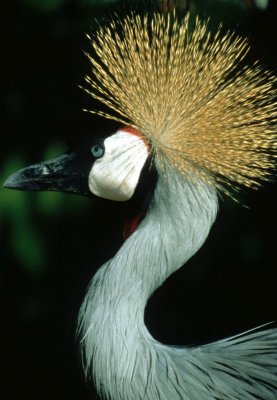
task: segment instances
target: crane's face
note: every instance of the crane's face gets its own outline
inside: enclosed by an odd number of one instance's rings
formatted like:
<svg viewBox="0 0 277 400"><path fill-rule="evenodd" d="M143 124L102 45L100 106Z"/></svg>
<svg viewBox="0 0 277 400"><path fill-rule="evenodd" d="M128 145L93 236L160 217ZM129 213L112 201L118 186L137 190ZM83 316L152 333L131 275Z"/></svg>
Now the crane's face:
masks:
<svg viewBox="0 0 277 400"><path fill-rule="evenodd" d="M148 157L148 150L147 146L141 138L136 134L124 129L117 132L117 133L109 137L101 144L96 144L90 149L95 160L89 174L88 183L91 193L100 197L112 200L121 201L129 200L133 195L138 183L141 171Z"/></svg>
<svg viewBox="0 0 277 400"><path fill-rule="evenodd" d="M122 128L110 137L93 142L91 146L79 152L65 154L55 159L30 166L19 171L10 176L3 185L8 188L37 191L40 190L48 190L69 192L87 195L95 195L102 198L118 201L126 201L132 198L138 184L141 172L146 161L149 155L149 147L138 133L130 128Z"/></svg>

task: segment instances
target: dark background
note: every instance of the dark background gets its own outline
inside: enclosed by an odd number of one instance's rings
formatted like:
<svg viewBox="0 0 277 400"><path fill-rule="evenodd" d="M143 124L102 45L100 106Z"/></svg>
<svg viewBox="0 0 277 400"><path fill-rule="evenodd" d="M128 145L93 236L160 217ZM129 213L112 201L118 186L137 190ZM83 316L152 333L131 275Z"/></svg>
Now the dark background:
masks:
<svg viewBox="0 0 277 400"><path fill-rule="evenodd" d="M79 356L78 344L75 338L76 318L87 284L98 267L114 253L120 245L124 205L91 200L58 193L24 193L5 190L0 188L0 399L5 400L26 399L30 400L83 399L95 398L95 394L85 383ZM1 109L0 130L1 134L0 181L19 168L59 154L80 144L84 139L117 130L115 124L82 112L82 108L92 108L96 106L79 88L85 74L89 72L89 63L82 51L89 49L84 33L94 29L94 20L115 9L124 14L133 4L139 9L146 9L147 2L40 0L1 1L1 62ZM166 343L187 345L203 343L230 335L277 319L276 295L276 184L266 184L262 190L246 192L240 197L247 208L228 200L221 201L218 218L205 245L186 266L172 276L150 301L146 311L146 323L154 337ZM212 20L223 20L225 25L249 36L252 48L251 57L260 59L271 69L276 71L277 60L276 43L276 26L277 8L276 1L272 0L265 11L254 7L251 1L199 1L191 2L193 10L212 16Z"/></svg>

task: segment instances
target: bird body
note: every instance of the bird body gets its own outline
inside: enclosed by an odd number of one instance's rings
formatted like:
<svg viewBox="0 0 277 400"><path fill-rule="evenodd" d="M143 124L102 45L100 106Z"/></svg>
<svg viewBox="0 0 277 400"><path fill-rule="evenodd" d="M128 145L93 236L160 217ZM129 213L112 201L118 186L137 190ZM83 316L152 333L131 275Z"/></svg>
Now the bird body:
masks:
<svg viewBox="0 0 277 400"><path fill-rule="evenodd" d="M108 27L100 28L95 37L90 38L93 52L89 57L92 68L92 76L86 78L88 86L85 90L105 105L111 111L91 111L121 123L124 127L109 137L93 143L86 153L68 154L57 159L29 167L14 174L6 182L7 187L28 190L61 190L96 196L112 200L130 202L138 196L138 212L118 253L96 273L89 287L79 315L79 333L86 377L93 377L99 394L106 400L274 400L277 395L277 329L254 330L228 339L197 347L167 346L156 341L149 333L144 323L144 311L148 299L165 280L199 250L208 235L218 210L218 193L223 192L229 194L243 186L256 188L264 180L270 180L270 170L274 167L277 151L277 112L275 90L276 77L255 63L251 66L241 65L248 50L246 41L220 29L214 36L209 33L208 24L196 18L192 30L189 16L179 19L175 13L166 15L156 13L152 16L130 16L121 22L114 19ZM142 177L150 182L148 186L142 186ZM154 170L156 178L151 181Z"/></svg>

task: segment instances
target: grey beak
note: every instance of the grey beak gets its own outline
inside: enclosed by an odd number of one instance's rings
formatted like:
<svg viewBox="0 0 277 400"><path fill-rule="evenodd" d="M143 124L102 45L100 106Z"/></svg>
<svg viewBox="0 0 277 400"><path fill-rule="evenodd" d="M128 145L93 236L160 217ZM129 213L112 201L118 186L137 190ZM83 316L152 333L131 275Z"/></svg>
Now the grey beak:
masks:
<svg viewBox="0 0 277 400"><path fill-rule="evenodd" d="M89 195L91 194L88 187L88 178L89 170L92 166L92 160L86 160L76 153L72 153L66 154L49 161L45 161L34 165L29 166L18 171L8 177L3 186L6 188L28 191L59 191Z"/></svg>

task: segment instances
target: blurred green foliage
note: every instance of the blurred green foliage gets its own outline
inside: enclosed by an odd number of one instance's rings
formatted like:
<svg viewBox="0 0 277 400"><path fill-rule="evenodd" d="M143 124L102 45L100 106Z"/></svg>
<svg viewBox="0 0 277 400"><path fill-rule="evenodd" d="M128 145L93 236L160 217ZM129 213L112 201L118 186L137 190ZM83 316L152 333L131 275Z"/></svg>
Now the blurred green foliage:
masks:
<svg viewBox="0 0 277 400"><path fill-rule="evenodd" d="M77 196L69 196L60 192L40 192L33 194L26 192L4 189L1 184L0 191L0 216L1 220L6 219L9 227L9 241L14 255L25 270L34 274L42 274L45 267L45 261L47 257L47 244L42 236L43 232L38 229L34 215L39 215L39 220L56 216L65 210L64 204L67 204L66 210L78 210L79 206L85 206ZM28 164L18 157L13 155L7 158L2 169L0 177L0 181L4 182L5 178ZM48 146L43 157L44 160L50 159L62 154L67 150L63 143L53 143ZM2 235L4 235L2 224Z"/></svg>
<svg viewBox="0 0 277 400"><path fill-rule="evenodd" d="M67 0L22 0L23 4L24 2L26 7L27 6L33 7L43 12L48 12L53 11L59 8L69 1Z"/></svg>
<svg viewBox="0 0 277 400"><path fill-rule="evenodd" d="M40 11L41 12L52 12L60 8L68 3L70 3L70 0L22 0L22 4L23 3L28 7L32 7ZM81 6L85 6L88 7L98 5L98 6L102 6L109 3L114 3L118 1L119 0L80 0L79 2Z"/></svg>
<svg viewBox="0 0 277 400"><path fill-rule="evenodd" d="M33 220L33 215L34 209L29 201L31 196L27 193L9 190L1 187L0 192L0 215L2 220L6 218L9 229L9 236L8 240L14 255L18 260L19 263L29 272L35 274L41 274L45 266L46 251L44 242L39 231L34 227ZM21 159L13 157L8 158L2 170L2 174L1 178L7 177L13 172L23 167L24 165ZM6 233L2 231L2 236Z"/></svg>

